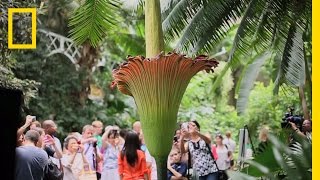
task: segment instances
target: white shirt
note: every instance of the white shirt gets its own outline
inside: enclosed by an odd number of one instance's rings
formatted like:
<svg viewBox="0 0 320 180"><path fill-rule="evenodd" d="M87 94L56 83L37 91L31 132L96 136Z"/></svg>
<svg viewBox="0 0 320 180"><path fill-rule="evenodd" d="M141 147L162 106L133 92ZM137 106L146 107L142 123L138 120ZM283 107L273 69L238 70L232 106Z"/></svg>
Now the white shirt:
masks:
<svg viewBox="0 0 320 180"><path fill-rule="evenodd" d="M234 141L230 138L226 138L223 140L223 144L227 145L229 151L234 152L236 147L236 145L235 141Z"/></svg>
<svg viewBox="0 0 320 180"><path fill-rule="evenodd" d="M229 168L230 167L230 163L226 162L228 161L228 149L224 146L222 147L216 147L216 149L218 156L218 160L217 158L216 162L218 166L219 170L225 170Z"/></svg>
<svg viewBox="0 0 320 180"><path fill-rule="evenodd" d="M151 156L150 152L149 152L147 148L145 152L146 158L146 162L151 163L152 165L151 176L151 180L157 180L157 170L155 158Z"/></svg>

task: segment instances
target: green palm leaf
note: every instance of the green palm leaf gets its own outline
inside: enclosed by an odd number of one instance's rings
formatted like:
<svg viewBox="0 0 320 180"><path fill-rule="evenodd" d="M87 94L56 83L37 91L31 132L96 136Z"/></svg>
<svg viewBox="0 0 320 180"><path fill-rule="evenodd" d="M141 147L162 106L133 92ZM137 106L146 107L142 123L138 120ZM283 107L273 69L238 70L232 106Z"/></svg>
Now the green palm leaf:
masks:
<svg viewBox="0 0 320 180"><path fill-rule="evenodd" d="M163 18L163 27L165 34L166 40L171 40L181 35L181 37L177 46L177 49L181 51L188 51L197 52L205 47L207 51L213 44L213 42L218 42L226 33L241 15L242 12L247 4L247 1L243 0L229 0L211 1L207 0L203 1L183 0L178 2L170 12L166 11L167 16Z"/></svg>
<svg viewBox="0 0 320 180"><path fill-rule="evenodd" d="M115 16L119 7L119 3L115 0L86 0L84 4L79 8L75 11L74 15L70 19L69 26L71 26L70 34L71 36L77 44L81 44L85 42L85 41L89 41L92 46L96 47L97 45L102 39L106 34L107 31L113 27L116 23Z"/></svg>
<svg viewBox="0 0 320 180"><path fill-rule="evenodd" d="M269 179L283 179L283 177L279 177L279 172L282 172L283 176L285 176L285 179L296 179L307 180L312 179L312 159L311 155L312 147L310 142L304 139L296 138L298 141L289 147L288 145L284 143L273 135L269 135L269 142L264 151L259 154L255 157L253 161L247 161L250 166L241 170L249 175L241 173L235 173L227 171L231 178L246 177L252 178L253 177L265 177Z"/></svg>
<svg viewBox="0 0 320 180"><path fill-rule="evenodd" d="M304 43L302 38L303 32L300 28L293 25L290 29L282 57L281 63L281 67L278 74L276 81L275 81L277 86L280 82L284 80L290 85L298 87L304 85L305 81L305 71L304 50Z"/></svg>
<svg viewBox="0 0 320 180"><path fill-rule="evenodd" d="M238 29L233 43L233 47L230 53L229 60L233 68L237 67L241 63L246 65L246 58L242 58L245 57L251 56L254 47L259 43L258 38L261 41L268 39L266 34L272 34L265 31L263 26L267 25L266 20L267 20L269 11L268 10L270 6L270 2L263 0L252 0L249 4L248 8L246 10ZM263 51L269 48L265 47ZM257 51L258 55L261 51ZM268 44L267 42L262 44ZM264 48L259 48L262 49Z"/></svg>
<svg viewBox="0 0 320 180"><path fill-rule="evenodd" d="M237 111L239 114L243 114L247 106L248 101L251 89L253 88L254 84L255 81L259 73L261 68L264 64L267 59L270 58L270 54L271 53L267 52L260 55L255 56L244 70L241 76L240 84L239 89L239 97L237 101L236 107Z"/></svg>

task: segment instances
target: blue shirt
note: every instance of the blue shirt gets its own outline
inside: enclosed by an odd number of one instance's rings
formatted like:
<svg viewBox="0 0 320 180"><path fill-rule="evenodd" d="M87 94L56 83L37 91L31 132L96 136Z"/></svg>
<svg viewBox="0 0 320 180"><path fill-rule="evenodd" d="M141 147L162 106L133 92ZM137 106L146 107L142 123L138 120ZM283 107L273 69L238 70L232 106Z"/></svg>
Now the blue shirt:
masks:
<svg viewBox="0 0 320 180"><path fill-rule="evenodd" d="M171 167L179 173L184 177L186 176L187 170L187 164L180 162L182 163L175 163L171 164ZM174 177L174 174L170 171L168 169L167 174L167 179L170 180L173 175Z"/></svg>
<svg viewBox="0 0 320 180"><path fill-rule="evenodd" d="M34 146L21 146L16 148L16 161L15 176L16 180L42 180L47 170L48 160L48 156L46 152L44 150Z"/></svg>
<svg viewBox="0 0 320 180"><path fill-rule="evenodd" d="M104 154L104 158L103 169L118 169L118 158L121 148L120 146L115 147L109 144L108 144L105 150Z"/></svg>

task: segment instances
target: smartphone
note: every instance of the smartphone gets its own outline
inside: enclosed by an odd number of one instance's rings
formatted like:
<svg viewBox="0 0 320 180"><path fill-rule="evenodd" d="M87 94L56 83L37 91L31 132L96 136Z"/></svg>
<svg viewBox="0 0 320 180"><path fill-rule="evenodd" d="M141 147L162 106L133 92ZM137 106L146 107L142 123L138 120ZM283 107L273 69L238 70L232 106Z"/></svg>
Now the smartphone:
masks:
<svg viewBox="0 0 320 180"><path fill-rule="evenodd" d="M32 118L32 122L36 121L36 116L31 116Z"/></svg>
<svg viewBox="0 0 320 180"><path fill-rule="evenodd" d="M181 126L181 129L188 130L188 122L184 122Z"/></svg>

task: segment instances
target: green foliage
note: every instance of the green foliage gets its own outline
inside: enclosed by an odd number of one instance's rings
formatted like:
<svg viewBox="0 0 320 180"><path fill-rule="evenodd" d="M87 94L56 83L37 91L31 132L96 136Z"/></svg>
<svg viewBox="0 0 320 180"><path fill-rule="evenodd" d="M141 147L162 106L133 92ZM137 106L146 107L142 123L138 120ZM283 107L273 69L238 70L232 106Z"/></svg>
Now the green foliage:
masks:
<svg viewBox="0 0 320 180"><path fill-rule="evenodd" d="M17 64L16 59L12 57L12 53L17 51L13 51L8 48L7 39L8 41L8 8L15 8L24 7L22 8L31 7L35 7L38 2L31 0L26 0L24 1L5 1L0 3L0 65L0 86L5 88L18 90L22 91L24 98L24 105L28 107L30 99L36 97L39 84L35 81L27 79L22 80L16 77L12 71L12 70ZM31 43L31 28L28 28L31 23L31 15L27 13L19 14L15 13L13 16L13 43L23 44L24 43Z"/></svg>
<svg viewBox="0 0 320 180"><path fill-rule="evenodd" d="M179 37L179 41L177 45L177 50L186 52L191 54L201 52L204 48L208 53L222 39L231 28L232 24L240 17L245 8L248 3L246 0L224 0L212 1L208 0L200 1L183 0L179 1L172 0L168 8L163 10L163 27L166 39L168 40L172 40Z"/></svg>
<svg viewBox="0 0 320 180"><path fill-rule="evenodd" d="M311 142L305 139L301 139L294 143L290 147L274 136L270 135L269 137L270 141L270 144L266 151L263 155L252 161L248 161L249 165L249 169L251 165L251 167L256 169L256 171L249 171L247 175L239 172L231 171L227 171L231 178L242 179L255 179L258 177L262 177L273 180L280 179L300 179L307 180L312 179L312 159L311 155L312 147ZM299 139L298 137L295 138Z"/></svg>
<svg viewBox="0 0 320 180"><path fill-rule="evenodd" d="M297 91L286 91L283 89L280 90L279 95L274 96L273 89L274 84L271 82L266 85L261 82L255 82L249 97L248 107L242 116L238 116L234 107L227 105L228 93L233 85L230 70L228 71L227 75L223 77L221 86L219 88L212 92L212 88L216 77L219 77L223 69L224 63L221 63L219 67L216 70L216 74L208 74L200 73L193 78L190 83L182 100L178 116L178 120L182 122L191 120L192 119L197 119L201 126L201 132L208 132L213 135L218 132L225 133L228 129L232 132L233 137L237 142L238 138L238 130L247 124L255 147L257 148L259 131L262 126L269 126L274 133L278 133L281 129L280 125L285 112L287 111L287 107L291 106L295 106L295 114L301 114L301 109L298 96Z"/></svg>
<svg viewBox="0 0 320 180"><path fill-rule="evenodd" d="M69 24L72 27L70 31L71 36L78 45L82 44L88 40L93 47L97 47L98 44L110 29L113 28L116 23L116 19L114 18L116 15L119 7L119 3L115 0L86 0L84 4L83 4L76 10L74 14L71 18Z"/></svg>
<svg viewBox="0 0 320 180"><path fill-rule="evenodd" d="M246 67L242 72L242 74L240 78L239 93L239 97L237 101L237 105L236 107L237 111L239 114L244 113L245 110L247 106L247 103L249 99L250 92L258 75L260 71L261 66L262 67L269 56L269 53L265 53L257 57L257 56L253 58L252 59L253 62Z"/></svg>
<svg viewBox="0 0 320 180"><path fill-rule="evenodd" d="M81 88L81 83L85 77L81 71L77 71L75 67L70 61L69 59L62 55L57 55L48 57L44 56L47 52L44 42L39 41L37 50L29 51L23 51L14 55L18 63L14 70L16 77L23 79L32 79L40 83L37 96L32 99L29 106L24 109L24 114L34 114L40 121L51 118L55 119L58 125L58 130L61 137L72 131L76 131L81 132L83 125L90 124L93 120L98 119L107 124L116 124L122 127L127 127L131 124L129 120L134 117L128 109L129 105L124 102L125 98L120 94L110 88L111 78L111 71L97 70L94 74L95 84L104 90L105 94L101 103L100 102L88 99L83 107L80 103L79 100Z"/></svg>
<svg viewBox="0 0 320 180"><path fill-rule="evenodd" d="M273 133L278 133L281 129L280 124L282 120L281 120L287 110L288 106L293 106L295 109L295 114L302 114L298 93L297 91L285 91L283 90L279 92L279 95L275 96L273 94L273 85L272 81L266 88L262 83L257 82L249 97L249 105L247 110L245 113L245 119L246 119L243 123L248 125L249 131L254 133L251 136L253 137L253 141L257 142L256 137L258 137L258 133L261 126L265 125L269 126ZM257 143L255 143L256 147Z"/></svg>
<svg viewBox="0 0 320 180"><path fill-rule="evenodd" d="M135 56L136 55L145 55L145 41L144 37L145 33L144 26L144 17L143 13L139 11L135 13L121 9L120 9L118 13L119 15L117 27L112 31L110 31L108 36L104 39L101 46L103 47L102 55L107 57L116 63L120 63L129 55ZM115 67L111 65L110 72Z"/></svg>
<svg viewBox="0 0 320 180"><path fill-rule="evenodd" d="M214 74L200 73L193 77L187 89L182 101L179 111L178 117L179 121L187 121L195 119L200 123L202 132L208 132L212 134L219 132L223 133L230 129L233 132L237 132L240 127L243 127L243 117L237 116L237 113L233 107L227 105L228 92L229 92L233 85L230 70L226 73L229 75L223 77L223 84L219 88L212 92L212 85L216 78L219 77L225 63L221 62L218 68L216 68ZM232 134L237 137L236 133Z"/></svg>
<svg viewBox="0 0 320 180"><path fill-rule="evenodd" d="M275 93L278 93L279 86L285 84L296 87L305 84L305 76L311 82L311 71L309 70L311 65L310 58L306 57L310 55L307 51L309 52L311 40L310 38L311 26L311 0L295 1L258 0L220 1L197 1L183 0L181 1L171 0L163 11L163 28L168 41L177 40L176 49L185 53L211 53L215 46L220 43L222 39L228 36L234 26L240 24L237 28L229 58L229 62L225 69L232 68L235 70L240 67L246 67L250 66L251 71L260 72L261 66L252 66L253 62L259 60L254 58L270 51L278 56L272 56L272 53L268 58L272 58L278 65L275 73L277 77L273 79L275 83ZM243 86L244 88L241 94L242 101L238 102L239 112L243 112L246 106L246 101L252 86ZM221 78L218 78L214 85L214 89L218 87L221 83ZM239 83L244 80L243 84L248 84L248 78L243 78ZM306 84L310 96L311 83ZM309 105L311 101L309 96ZM250 82L253 82L251 78Z"/></svg>

